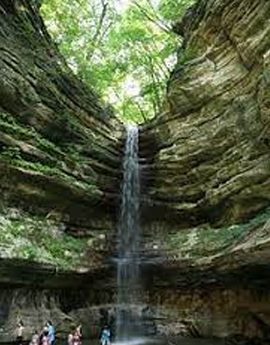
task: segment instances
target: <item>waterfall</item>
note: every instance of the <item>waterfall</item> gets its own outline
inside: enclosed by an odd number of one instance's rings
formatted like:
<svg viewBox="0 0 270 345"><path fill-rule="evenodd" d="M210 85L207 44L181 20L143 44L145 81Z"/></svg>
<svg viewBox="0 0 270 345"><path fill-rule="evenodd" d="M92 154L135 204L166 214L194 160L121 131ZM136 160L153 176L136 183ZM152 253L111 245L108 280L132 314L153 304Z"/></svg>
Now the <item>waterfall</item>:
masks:
<svg viewBox="0 0 270 345"><path fill-rule="evenodd" d="M117 298L117 341L123 341L140 335L140 319L138 315L138 307L136 313L136 308L140 303L140 236L139 213L140 179L139 174L138 151L138 130L136 126L127 126L125 150L123 166L123 178L122 197L121 214L118 232L118 249L117 272L117 287L118 291Z"/></svg>

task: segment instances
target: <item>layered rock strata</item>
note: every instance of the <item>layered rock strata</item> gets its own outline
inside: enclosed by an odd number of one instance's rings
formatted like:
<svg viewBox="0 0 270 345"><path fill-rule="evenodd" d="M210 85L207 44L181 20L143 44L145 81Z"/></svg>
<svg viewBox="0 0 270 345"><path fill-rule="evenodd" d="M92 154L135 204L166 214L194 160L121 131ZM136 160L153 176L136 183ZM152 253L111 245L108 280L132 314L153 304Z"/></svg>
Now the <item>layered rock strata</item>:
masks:
<svg viewBox="0 0 270 345"><path fill-rule="evenodd" d="M231 336L238 333L250 337L269 337L269 266L270 224L269 220L270 188L270 149L269 145L270 115L269 103L270 5L269 1L221 0L198 1L174 27L175 32L184 37L184 44L178 52L178 61L169 79L163 111L156 119L141 127L141 152L143 192L142 197L142 212L145 256L150 278L149 288L156 297L155 302L150 296L151 304L182 314L174 324L180 334L183 321L197 323L196 332L204 336ZM167 324L162 327L171 333L170 322L176 319L168 317Z"/></svg>
<svg viewBox="0 0 270 345"><path fill-rule="evenodd" d="M145 195L146 203L155 219L160 216L162 221L167 214L169 220L184 224L186 220L196 223L209 222L244 221L252 214L269 206L270 187L269 126L269 52L270 45L269 34L269 2L260 0L250 1L221 1L214 0L198 2L175 27L175 31L184 36L184 43L179 52L178 61L170 77L163 111L157 119L142 127L141 134L141 155L150 162L142 167L145 184ZM157 212L165 208L167 212Z"/></svg>
<svg viewBox="0 0 270 345"><path fill-rule="evenodd" d="M1 228L15 229L16 224L27 230L30 226L24 222L32 217L38 221L31 227L35 235L40 227L54 230L56 236L64 232L78 236L87 236L91 239L98 236L105 237L108 230L112 233L117 215L119 184L121 178L122 126L101 102L93 90L83 84L73 75L48 34L34 2L21 0L1 1L0 8L0 161Z"/></svg>
<svg viewBox="0 0 270 345"><path fill-rule="evenodd" d="M0 191L1 195L0 212L0 296L0 342L14 341L14 330L19 319L23 319L26 326L26 338L30 338L31 332L42 327L47 318L52 318L60 331L63 323L65 329L77 320L67 315L69 311L85 303L94 303L88 296L90 286L102 279L102 267L107 264L108 253L112 252L111 245L117 219L121 172L122 141L123 127L90 87L86 86L74 76L48 34L38 10L36 1L13 0L0 2Z"/></svg>

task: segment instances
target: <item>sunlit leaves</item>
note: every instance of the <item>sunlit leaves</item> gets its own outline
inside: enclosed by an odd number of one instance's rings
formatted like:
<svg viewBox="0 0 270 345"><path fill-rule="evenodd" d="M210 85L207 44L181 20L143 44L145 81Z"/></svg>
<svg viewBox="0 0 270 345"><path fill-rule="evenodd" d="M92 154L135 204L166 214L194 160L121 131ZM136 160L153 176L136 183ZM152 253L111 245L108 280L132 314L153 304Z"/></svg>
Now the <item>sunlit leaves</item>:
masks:
<svg viewBox="0 0 270 345"><path fill-rule="evenodd" d="M161 16L166 20L172 22L180 19L184 12L192 5L197 1L195 0L161 0L159 4L159 8L158 9L160 13Z"/></svg>
<svg viewBox="0 0 270 345"><path fill-rule="evenodd" d="M140 122L155 115L160 111L165 88L166 81L175 60L176 50L180 43L180 39L170 30L170 22L182 15L183 11L194 0L127 0L124 10L119 11L119 0L44 0L42 12L49 30L54 39L58 44L69 65L82 80L95 88L106 102L113 104L117 115L124 120L129 120Z"/></svg>

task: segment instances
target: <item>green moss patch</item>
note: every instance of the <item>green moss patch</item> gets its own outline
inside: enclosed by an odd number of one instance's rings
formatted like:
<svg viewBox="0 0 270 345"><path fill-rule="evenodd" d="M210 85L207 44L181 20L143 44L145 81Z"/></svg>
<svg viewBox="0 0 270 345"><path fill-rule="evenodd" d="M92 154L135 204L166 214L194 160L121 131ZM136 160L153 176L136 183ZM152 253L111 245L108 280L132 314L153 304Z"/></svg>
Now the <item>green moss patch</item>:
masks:
<svg viewBox="0 0 270 345"><path fill-rule="evenodd" d="M214 254L232 247L245 240L248 235L254 230L254 235L253 242L257 243L255 239L259 236L254 229L264 226L270 219L270 208L259 214L245 223L239 224L234 224L226 227L216 228L212 228L206 225L206 226L190 229L184 229L175 233L167 234L165 238L165 243L166 249L172 250L176 250L190 257L196 257Z"/></svg>
<svg viewBox="0 0 270 345"><path fill-rule="evenodd" d="M11 116L5 113L1 113L0 126L1 131L11 136L15 141L26 143L33 147L33 153L29 152L25 153L19 146L2 146L0 153L0 159L7 161L12 166L19 167L31 171L36 171L63 181L74 187L80 188L88 192L98 192L95 175L90 166L91 160L80 153L81 146L77 145L73 145L67 148L69 152L64 152L62 149L46 139L32 128L25 126L17 121ZM40 152L40 157L37 153Z"/></svg>
<svg viewBox="0 0 270 345"><path fill-rule="evenodd" d="M75 269L83 265L83 260L89 246L87 238L75 238L69 235L64 232L64 224L44 218L23 213L17 209L5 208L2 205L0 212L0 248L1 258L21 258L49 264L65 270Z"/></svg>

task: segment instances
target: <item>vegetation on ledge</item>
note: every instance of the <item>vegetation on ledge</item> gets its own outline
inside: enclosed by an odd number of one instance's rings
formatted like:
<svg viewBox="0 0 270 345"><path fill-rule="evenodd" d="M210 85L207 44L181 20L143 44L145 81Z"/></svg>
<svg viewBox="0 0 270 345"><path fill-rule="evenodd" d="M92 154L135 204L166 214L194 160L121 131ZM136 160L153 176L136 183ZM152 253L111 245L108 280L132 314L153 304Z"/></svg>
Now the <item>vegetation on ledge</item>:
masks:
<svg viewBox="0 0 270 345"><path fill-rule="evenodd" d="M23 125L7 114L2 111L0 122L0 159L6 162L11 166L21 168L25 170L38 172L42 174L56 178L58 180L68 183L72 186L77 187L89 192L99 192L96 183L96 179L94 171L90 167L92 160L79 152L83 149L83 145L66 145L66 147L62 147L45 138L32 127Z"/></svg>
<svg viewBox="0 0 270 345"><path fill-rule="evenodd" d="M187 258L195 258L218 254L230 249L249 240L249 245L258 245L266 239L268 239L270 224L270 210L268 207L267 209L255 216L245 223L233 224L229 226L225 226L220 228L213 228L207 225L196 228L192 228L184 229L175 233L164 234L164 240L166 250L171 250L180 253L180 257Z"/></svg>
<svg viewBox="0 0 270 345"><path fill-rule="evenodd" d="M65 225L59 221L48 219L44 217L27 214L15 208L7 208L0 204L0 246L1 258L10 258L27 259L33 261L49 264L63 270L77 269L83 265L83 260L89 246L92 242L85 238L76 238L65 233Z"/></svg>

